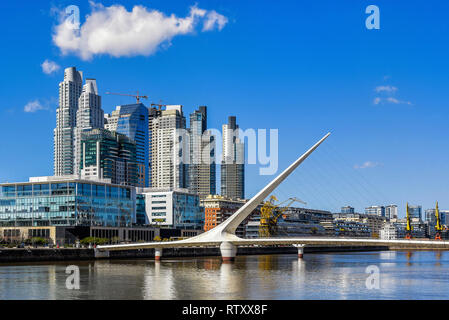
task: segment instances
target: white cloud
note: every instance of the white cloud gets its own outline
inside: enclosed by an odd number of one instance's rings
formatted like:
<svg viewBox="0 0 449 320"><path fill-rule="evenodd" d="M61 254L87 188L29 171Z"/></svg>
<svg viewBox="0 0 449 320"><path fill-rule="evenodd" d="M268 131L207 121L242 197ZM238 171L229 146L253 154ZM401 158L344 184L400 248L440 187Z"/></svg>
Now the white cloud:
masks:
<svg viewBox="0 0 449 320"><path fill-rule="evenodd" d="M206 19L204 22L203 27L203 31L207 31L215 29L214 28L216 24L218 29L218 30L222 30L225 25L227 24L228 20L224 15L219 14L214 10L211 11L206 14Z"/></svg>
<svg viewBox="0 0 449 320"><path fill-rule="evenodd" d="M65 19L64 12L61 12L59 24L55 26L52 37L54 43L64 55L71 54L77 55L84 60L90 60L96 55L110 55L114 57L125 57L142 55L147 56L152 54L163 44L170 45L170 41L176 36L194 33L198 24L203 23L203 31L209 31L215 29L221 30L227 23L227 18L214 11L209 11L192 6L189 13L186 17L178 17L173 14L167 16L160 11L149 9L140 5L134 6L131 11L127 11L122 5L113 5L109 7L91 2L91 12L78 30L74 28L69 19Z"/></svg>
<svg viewBox="0 0 449 320"><path fill-rule="evenodd" d="M363 164L359 165L354 165L354 168L357 169L363 169L376 167L380 165L380 164L375 162L369 161L364 162Z"/></svg>
<svg viewBox="0 0 449 320"><path fill-rule="evenodd" d="M382 92L391 93L395 93L398 89L397 87L386 85L388 86L379 86L375 88L375 91L379 93Z"/></svg>
<svg viewBox="0 0 449 320"><path fill-rule="evenodd" d="M40 110L46 110L49 108L47 107L42 105L39 101L40 100L33 100L35 101L31 101L25 105L24 110L24 112L31 113L33 113Z"/></svg>
<svg viewBox="0 0 449 320"><path fill-rule="evenodd" d="M377 97L373 100L373 104L375 105L387 103L394 104L401 104L414 105L409 101L405 101L399 100L393 97L381 98L382 97Z"/></svg>
<svg viewBox="0 0 449 320"><path fill-rule="evenodd" d="M60 66L56 63L47 59L41 64L42 70L45 74L51 74L54 72L58 71L60 68Z"/></svg>

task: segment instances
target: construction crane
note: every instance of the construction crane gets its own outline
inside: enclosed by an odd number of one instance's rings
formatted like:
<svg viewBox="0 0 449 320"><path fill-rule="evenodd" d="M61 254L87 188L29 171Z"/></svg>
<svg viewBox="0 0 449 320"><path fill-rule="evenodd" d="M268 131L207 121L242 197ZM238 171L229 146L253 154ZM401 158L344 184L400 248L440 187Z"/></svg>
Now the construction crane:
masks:
<svg viewBox="0 0 449 320"><path fill-rule="evenodd" d="M162 107L166 107L168 105L164 104L161 104L162 100L161 101L160 99L159 104L153 103L151 103L151 107L156 106L160 107L159 108L160 111Z"/></svg>
<svg viewBox="0 0 449 320"><path fill-rule="evenodd" d="M136 95L131 94L115 93L110 92L106 92L106 94L113 95L128 96L136 98L136 103L138 104L140 103L140 99L148 99L148 96L144 95L139 95L139 91L138 90Z"/></svg>
<svg viewBox="0 0 449 320"><path fill-rule="evenodd" d="M412 234L413 226L411 225L411 221L409 211L408 203L407 201L406 208L406 223L407 221L406 228L406 239L412 239Z"/></svg>
<svg viewBox="0 0 449 320"><path fill-rule="evenodd" d="M438 204L438 200L436 203L435 216L436 220L435 231L436 231L435 240L442 240L442 235L443 227L441 223L441 221L439 213Z"/></svg>
<svg viewBox="0 0 449 320"><path fill-rule="evenodd" d="M264 203L261 209L261 213L259 229L259 237L269 237L273 235L276 231L277 223L278 218L290 207L293 202L299 202L305 204L307 203L299 199L293 197L286 200L278 204L274 203L279 200L273 195L272 195L269 200ZM289 203L283 207L280 206L287 202Z"/></svg>

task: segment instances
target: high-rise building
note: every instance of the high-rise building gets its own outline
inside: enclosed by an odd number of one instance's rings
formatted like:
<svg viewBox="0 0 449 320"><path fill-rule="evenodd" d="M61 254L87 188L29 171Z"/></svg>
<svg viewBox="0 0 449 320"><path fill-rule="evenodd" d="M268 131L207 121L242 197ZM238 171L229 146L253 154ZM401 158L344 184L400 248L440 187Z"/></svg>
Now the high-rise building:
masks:
<svg viewBox="0 0 449 320"><path fill-rule="evenodd" d="M190 143L190 155L189 170L188 187L191 192L199 194L201 199L207 196L216 194L216 179L215 146L215 138L207 129L207 106L200 106L199 109L190 114L190 129L189 133Z"/></svg>
<svg viewBox="0 0 449 320"><path fill-rule="evenodd" d="M59 106L57 110L56 121L56 127L54 130L54 176L63 176L75 174L74 170L75 152L75 137L76 117L80 96L82 92L82 72L77 71L75 67L71 67L64 70L64 80L59 83Z"/></svg>
<svg viewBox="0 0 449 320"><path fill-rule="evenodd" d="M81 153L80 158L81 178L109 179L111 183L119 185L128 185L137 186L138 182L138 168L136 154L136 143L128 137L122 134L104 129L95 129L88 131L81 132Z"/></svg>
<svg viewBox="0 0 449 320"><path fill-rule="evenodd" d="M154 188L186 188L188 179L188 163L189 149L186 125L186 120L183 114L182 105L167 105L165 110L158 110L156 114L154 110L150 110L150 114L148 126L150 134L148 140L151 141L149 151L151 162L151 186Z"/></svg>
<svg viewBox="0 0 449 320"><path fill-rule="evenodd" d="M419 219L420 222L422 219L422 206L419 205L415 206L410 206L409 204L409 212L410 218Z"/></svg>
<svg viewBox="0 0 449 320"><path fill-rule="evenodd" d="M236 122L236 117L231 115L228 119L228 123L222 126L223 142L223 153L221 167L221 194L226 197L236 199L244 199L244 143L239 138L239 128Z"/></svg>
<svg viewBox="0 0 449 320"><path fill-rule="evenodd" d="M385 216L389 219L397 219L398 217L398 212L397 205L391 204L386 206L385 207Z"/></svg>
<svg viewBox="0 0 449 320"><path fill-rule="evenodd" d="M149 172L148 168L149 162L149 150L148 127L148 108L141 103L134 104L118 106L112 113L105 116L105 129L126 135L127 136L136 142L136 154L138 166L138 187L145 187L149 185Z"/></svg>
<svg viewBox="0 0 449 320"><path fill-rule="evenodd" d="M383 206L370 206L365 208L365 214L368 214L380 216L384 217L385 215L385 207Z"/></svg>
<svg viewBox="0 0 449 320"><path fill-rule="evenodd" d="M74 174L80 174L81 170L80 166L81 156L81 137L82 133L93 129L100 128L102 129L104 124L104 113L101 107L101 98L98 94L97 84L95 79L87 79L79 99L78 108L76 115L76 123L74 141L75 141L74 162Z"/></svg>

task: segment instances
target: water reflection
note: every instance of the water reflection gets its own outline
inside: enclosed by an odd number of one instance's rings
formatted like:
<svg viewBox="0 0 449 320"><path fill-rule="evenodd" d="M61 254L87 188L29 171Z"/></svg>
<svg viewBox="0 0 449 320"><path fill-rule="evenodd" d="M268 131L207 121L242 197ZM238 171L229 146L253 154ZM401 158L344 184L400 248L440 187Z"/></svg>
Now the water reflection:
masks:
<svg viewBox="0 0 449 320"><path fill-rule="evenodd" d="M294 255L238 256L233 264L222 264L219 257L182 259L167 259L156 263L152 260L104 260L78 263L81 278L79 290L68 290L65 286L66 277L65 269L69 264L62 263L25 265L4 265L0 267L0 299L449 299L449 280L446 275L449 271L449 256L441 252L400 251L394 252L339 253L331 254L306 254L303 260ZM366 285L367 274L365 269L371 265L379 266L380 272L380 289L369 290Z"/></svg>

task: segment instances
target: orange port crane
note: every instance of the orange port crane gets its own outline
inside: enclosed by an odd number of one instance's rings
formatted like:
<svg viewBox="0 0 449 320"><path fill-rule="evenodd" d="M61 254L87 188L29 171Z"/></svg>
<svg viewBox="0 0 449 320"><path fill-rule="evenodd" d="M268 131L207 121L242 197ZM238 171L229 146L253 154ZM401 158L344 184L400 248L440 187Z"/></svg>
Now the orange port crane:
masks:
<svg viewBox="0 0 449 320"><path fill-rule="evenodd" d="M140 103L140 99L148 99L148 96L144 95L139 95L139 91L138 90L136 95L131 94L115 93L110 92L106 92L106 94L113 95L128 96L136 98L136 103Z"/></svg>

